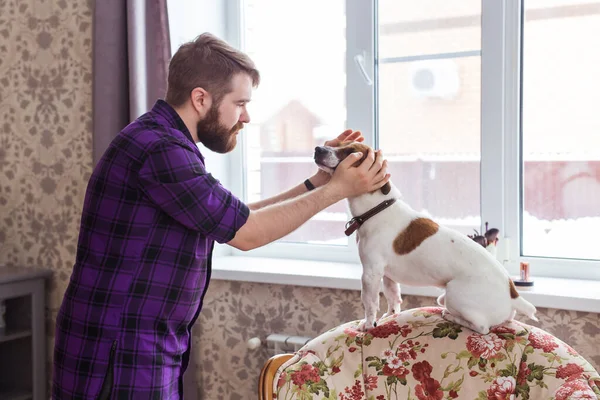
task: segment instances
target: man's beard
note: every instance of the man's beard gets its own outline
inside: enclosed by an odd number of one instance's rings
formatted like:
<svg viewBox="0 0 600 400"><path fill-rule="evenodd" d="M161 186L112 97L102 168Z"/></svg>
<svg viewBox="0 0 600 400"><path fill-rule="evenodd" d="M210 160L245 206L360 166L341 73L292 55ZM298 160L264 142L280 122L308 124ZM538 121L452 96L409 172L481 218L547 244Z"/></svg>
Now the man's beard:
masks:
<svg viewBox="0 0 600 400"><path fill-rule="evenodd" d="M197 127L197 135L199 140L206 148L219 153L226 153L232 151L235 147L237 143L236 134L239 130L243 128L243 123L238 121L232 128L228 128L219 123L219 118L218 105L213 105L204 119L198 122Z"/></svg>

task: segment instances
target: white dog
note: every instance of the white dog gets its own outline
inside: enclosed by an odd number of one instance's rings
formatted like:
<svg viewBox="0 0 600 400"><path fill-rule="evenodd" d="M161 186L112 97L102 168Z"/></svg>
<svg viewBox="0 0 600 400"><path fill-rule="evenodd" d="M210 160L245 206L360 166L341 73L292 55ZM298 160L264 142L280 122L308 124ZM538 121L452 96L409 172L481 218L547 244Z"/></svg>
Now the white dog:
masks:
<svg viewBox="0 0 600 400"><path fill-rule="evenodd" d="M366 318L360 322L359 329L364 330L376 326L376 314L379 308L379 292L381 279L383 279L383 292L388 304L387 312L381 318L400 312L401 298L399 283L414 286L433 286L446 289L437 302L445 308L443 315L445 319L467 327L481 334L487 334L491 327L512 319L518 311L537 321L535 307L520 296L504 267L484 248L465 235L440 225L412 209L401 200L401 192L390 182L379 191L347 199L353 219L348 223L346 232L348 236L357 229L358 248L363 269L361 296ZM357 152L364 153L359 165L366 156L370 147L355 142L336 148L321 146L315 149L315 162L323 170L332 174L338 163L350 154Z"/></svg>

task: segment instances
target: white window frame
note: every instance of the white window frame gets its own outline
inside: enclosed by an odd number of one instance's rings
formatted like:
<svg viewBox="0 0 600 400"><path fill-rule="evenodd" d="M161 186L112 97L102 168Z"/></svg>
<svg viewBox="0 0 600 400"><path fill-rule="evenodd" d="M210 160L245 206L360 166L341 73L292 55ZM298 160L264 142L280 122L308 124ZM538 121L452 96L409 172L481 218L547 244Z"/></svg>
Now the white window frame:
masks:
<svg viewBox="0 0 600 400"><path fill-rule="evenodd" d="M530 262L533 276L600 280L600 261L575 260L537 257L523 257L521 251L521 195L521 103L521 20L524 0L482 0L481 39L481 201L481 223L498 228L502 235L499 245L498 258L512 275L518 275L520 261ZM346 66L348 79L347 92L347 126L362 131L368 144L377 147L375 102L378 76L375 65L377 14L377 0L346 0L346 10L349 29L357 29L347 36ZM277 242L249 252L243 252L230 248L230 255L356 263L360 262L353 235L346 246L335 246ZM226 20L226 39L236 47L243 48L243 0L232 0L227 3ZM238 178L247 164L242 150L245 146L244 135L240 135L239 146L229 156L229 172L227 181L235 195L245 198L244 182ZM357 56L362 57L364 71L359 68Z"/></svg>

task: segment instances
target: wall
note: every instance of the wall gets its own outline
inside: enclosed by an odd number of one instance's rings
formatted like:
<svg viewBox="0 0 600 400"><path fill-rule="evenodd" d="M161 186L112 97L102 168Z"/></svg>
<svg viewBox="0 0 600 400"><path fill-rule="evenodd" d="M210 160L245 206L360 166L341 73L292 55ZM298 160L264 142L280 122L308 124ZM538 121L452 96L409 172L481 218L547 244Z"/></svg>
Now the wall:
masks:
<svg viewBox="0 0 600 400"><path fill-rule="evenodd" d="M269 333L282 333L313 337L339 324L361 318L362 310L359 291L339 290L221 281L213 280L206 295L204 308L194 334L194 340L196 363L200 366L197 377L201 399L255 399L259 372L268 357L265 347L255 350L247 350L245 341L256 336L264 340ZM523 322L531 323L548 331L568 343L589 360L600 371L600 314L548 309L539 309L538 316L540 323L535 323L521 316L516 318ZM415 296L405 296L403 309L435 304L435 299ZM382 297L380 316L387 303Z"/></svg>
<svg viewBox="0 0 600 400"><path fill-rule="evenodd" d="M86 184L92 169L91 102L91 41L92 3L88 0L68 0L44 1L40 0L14 1L2 0L0 6L0 264L49 267L55 273L48 290L49 319L48 324L48 361L53 347L54 318L66 286L74 260L80 214Z"/></svg>

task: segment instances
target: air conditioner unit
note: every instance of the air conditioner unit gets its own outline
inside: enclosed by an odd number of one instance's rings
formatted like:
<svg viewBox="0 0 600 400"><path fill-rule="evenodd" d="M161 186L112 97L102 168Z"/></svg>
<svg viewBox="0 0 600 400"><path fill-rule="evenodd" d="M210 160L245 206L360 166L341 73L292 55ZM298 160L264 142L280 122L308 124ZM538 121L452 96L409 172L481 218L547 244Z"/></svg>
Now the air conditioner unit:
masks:
<svg viewBox="0 0 600 400"><path fill-rule="evenodd" d="M433 98L452 99L458 95L460 84L459 72L458 67L453 60L443 59L441 60L425 60L412 63L409 74L410 80L409 84L414 95L420 98Z"/></svg>

